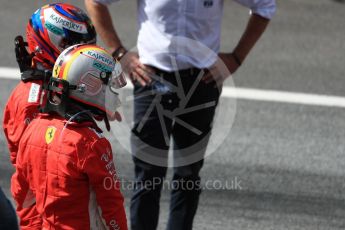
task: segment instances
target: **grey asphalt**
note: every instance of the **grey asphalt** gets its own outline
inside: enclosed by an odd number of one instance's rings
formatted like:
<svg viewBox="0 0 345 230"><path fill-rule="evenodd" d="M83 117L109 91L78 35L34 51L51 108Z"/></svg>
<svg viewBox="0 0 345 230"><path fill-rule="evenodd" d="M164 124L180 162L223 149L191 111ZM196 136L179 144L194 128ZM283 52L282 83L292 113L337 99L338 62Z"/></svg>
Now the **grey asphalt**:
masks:
<svg viewBox="0 0 345 230"><path fill-rule="evenodd" d="M208 188L203 191L195 221L195 229L245 229L262 230L271 229L308 230L345 229L345 146L344 142L345 132L344 108L339 108L265 102L238 100L235 120L229 135L226 130L218 129L213 131L227 136L214 154L207 158L202 173L203 182L213 181L228 182L240 181L240 187L226 189ZM344 15L345 5L337 1L319 0L278 0L278 10L267 31L241 68L233 77L235 85L241 87L330 95L345 96L345 68ZM13 38L18 34L24 34L25 25L29 16L33 11L47 1L1 1L0 40L0 66L16 67L13 49ZM221 50L229 51L236 43L246 23L248 11L232 1L225 1ZM133 47L136 41L135 0L127 0L111 6L114 22L126 47ZM111 140L116 153L115 160L120 177L129 182L133 177L133 167L130 154L118 144L113 134L106 134ZM13 170L10 164L4 136L0 132L0 184L8 195L9 181ZM2 79L0 86L0 110L3 111L6 99L18 81ZM159 229L163 229L167 221L169 194L166 190L162 197ZM125 188L126 206L128 211L130 191ZM124 104L124 111L131 111L131 104ZM223 98L221 106L227 106L228 99ZM69 1L83 7L82 1ZM223 123L229 122L224 118Z"/></svg>

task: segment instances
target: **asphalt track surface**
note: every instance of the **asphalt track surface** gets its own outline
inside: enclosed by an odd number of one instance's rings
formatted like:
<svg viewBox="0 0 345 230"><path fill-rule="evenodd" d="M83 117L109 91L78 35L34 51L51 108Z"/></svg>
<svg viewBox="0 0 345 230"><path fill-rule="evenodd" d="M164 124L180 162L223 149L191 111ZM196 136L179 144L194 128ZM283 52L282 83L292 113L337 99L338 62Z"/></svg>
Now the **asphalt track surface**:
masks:
<svg viewBox="0 0 345 230"><path fill-rule="evenodd" d="M195 221L194 229L271 229L308 230L345 229L345 176L345 129L344 108L250 100L237 100L236 116L230 134L220 128L214 131L226 135L225 141L217 149L216 153L207 158L201 175L205 184L209 181L220 181L223 185L228 183L228 189L209 188L203 191ZM243 66L233 77L235 86L278 91L340 96L345 98L344 57L345 50L344 35L345 24L344 16L345 5L337 1L319 0L278 0L278 10L267 32L248 58ZM27 19L32 12L47 1L1 1L0 40L1 67L16 67L13 49L13 38L18 34L23 34ZM222 51L231 50L239 37L246 23L247 10L231 1L225 1L222 40ZM114 22L126 46L131 47L135 45L135 0L127 0L111 6ZM120 177L129 182L133 177L133 167L130 154L120 145L112 134L106 134L111 140L116 153L115 160ZM0 133L0 185L8 195L10 177L13 172L3 134ZM2 112L7 98L18 81L1 79L0 88L0 107ZM163 192L161 207L161 215L159 229L164 229L168 213L169 189ZM131 189L124 189L127 211ZM131 111L131 104L124 104L124 111ZM236 188L231 187L231 182L241 182ZM83 7L82 1L71 1L72 3ZM222 98L222 106L226 106L228 99ZM223 123L229 122L224 118Z"/></svg>

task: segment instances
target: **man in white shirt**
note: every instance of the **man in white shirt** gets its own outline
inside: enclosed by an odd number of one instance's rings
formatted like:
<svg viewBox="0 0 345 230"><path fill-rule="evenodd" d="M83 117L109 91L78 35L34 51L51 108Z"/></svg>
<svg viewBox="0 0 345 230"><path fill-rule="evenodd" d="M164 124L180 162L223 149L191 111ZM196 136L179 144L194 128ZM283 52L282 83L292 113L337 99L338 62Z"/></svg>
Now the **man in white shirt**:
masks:
<svg viewBox="0 0 345 230"><path fill-rule="evenodd" d="M133 159L135 166L136 185L131 201L131 229L136 230L143 229L147 230L156 229L158 223L160 194L167 169L166 164L171 136L174 144L174 174L172 179L175 185L172 189L168 225L167 230L187 230L192 229L193 219L196 212L200 193L200 180L199 173L203 163L203 158L212 128L212 123L223 81L231 74L224 74L219 68L219 63L223 64L230 73L234 73L243 62L264 31L275 11L276 7L275 0L234 0L251 10L248 24L240 40L232 52L219 53L223 0L138 0L138 37L137 44L138 52L127 51L123 46L115 30L107 5L118 0L85 0L86 7L96 29L101 38L112 53L114 58L121 60L134 85L134 125L131 138ZM143 186L154 183L153 187Z"/></svg>

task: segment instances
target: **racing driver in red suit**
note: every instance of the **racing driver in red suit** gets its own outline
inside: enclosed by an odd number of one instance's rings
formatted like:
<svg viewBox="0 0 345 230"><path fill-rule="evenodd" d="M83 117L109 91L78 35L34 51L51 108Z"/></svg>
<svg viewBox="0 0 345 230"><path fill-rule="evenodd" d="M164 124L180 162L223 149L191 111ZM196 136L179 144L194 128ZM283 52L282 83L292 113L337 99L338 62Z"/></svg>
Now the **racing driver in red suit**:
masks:
<svg viewBox="0 0 345 230"><path fill-rule="evenodd" d="M11 162L15 165L19 141L27 125L35 116L38 112L38 107L40 103L42 87L42 83L44 76L44 70L51 70L59 54L66 48L72 45L81 43L96 44L96 32L87 15L80 9L67 3L57 3L43 6L37 10L31 17L27 25L26 32L27 42L26 44L20 36L16 38L16 54L22 76L22 80L13 91L9 98L4 111L3 126L5 135L7 139L10 152L10 156ZM66 22L80 26L78 32L72 28L68 29L66 26ZM30 53L26 51L25 45L27 45ZM56 17L59 17L58 22Z"/></svg>
<svg viewBox="0 0 345 230"><path fill-rule="evenodd" d="M27 126L34 118L38 112L38 106L40 105L42 97L42 85L44 77L49 78L49 72L45 74L45 70L50 70L52 69L56 59L63 49L77 43L96 43L96 32L87 15L80 9L74 6L63 3L56 3L43 6L36 11L31 17L27 25L26 32L27 44L21 36L16 37L15 42L16 48L15 48L17 60L20 68L22 81L15 88L9 98L4 110L3 121L3 128L9 147L11 163L15 166L19 142ZM41 219L35 209L34 200L31 204L27 204L25 209L17 208L17 213L19 217L21 229L41 229ZM68 23L76 27L71 26L67 27ZM28 46L29 52L27 51L26 46Z"/></svg>
<svg viewBox="0 0 345 230"><path fill-rule="evenodd" d="M42 110L43 114L39 114L29 125L20 140L15 173L11 179L17 183L12 183L11 190L19 206L23 206L31 201L27 191L33 191L32 195L36 200L36 207L43 220L42 229L103 229L126 230L127 224L122 195L120 191L120 185L114 165L111 146L95 123L94 118L102 119L106 121L115 119L116 110L120 104L118 97L117 90L126 84L121 67L106 50L95 45L75 45L62 52L56 61L47 91L47 101Z"/></svg>

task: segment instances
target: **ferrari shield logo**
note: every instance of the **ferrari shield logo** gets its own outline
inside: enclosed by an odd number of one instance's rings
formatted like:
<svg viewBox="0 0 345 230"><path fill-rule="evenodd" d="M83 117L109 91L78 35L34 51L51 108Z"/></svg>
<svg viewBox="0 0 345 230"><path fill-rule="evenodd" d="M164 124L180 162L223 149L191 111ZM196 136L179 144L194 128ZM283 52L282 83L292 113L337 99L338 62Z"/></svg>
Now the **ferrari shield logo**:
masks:
<svg viewBox="0 0 345 230"><path fill-rule="evenodd" d="M56 128L51 126L47 128L45 135L45 139L47 144L49 144L53 141L56 130Z"/></svg>
<svg viewBox="0 0 345 230"><path fill-rule="evenodd" d="M60 70L61 69L60 65L55 65L54 67L52 76L57 78L59 76Z"/></svg>

